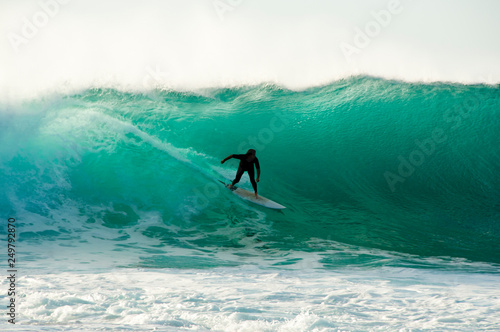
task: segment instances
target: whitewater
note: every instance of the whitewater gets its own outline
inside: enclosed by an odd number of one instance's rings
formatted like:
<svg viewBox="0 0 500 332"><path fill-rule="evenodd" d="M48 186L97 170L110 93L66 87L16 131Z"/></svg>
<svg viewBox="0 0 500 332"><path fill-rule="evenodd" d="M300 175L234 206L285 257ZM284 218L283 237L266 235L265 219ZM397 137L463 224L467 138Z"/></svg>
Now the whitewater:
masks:
<svg viewBox="0 0 500 332"><path fill-rule="evenodd" d="M495 331L500 329L500 146L500 88L499 43L491 38L491 31L500 31L497 3L456 1L451 16L448 2L415 1L292 2L234 1L110 2L45 0L1 3L0 102L0 193L2 270L0 331L393 331ZM261 167L259 193L287 207L279 212L239 199L218 182L233 180L238 163L233 159L221 165L223 157L255 148ZM250 190L251 184L245 173L239 185Z"/></svg>

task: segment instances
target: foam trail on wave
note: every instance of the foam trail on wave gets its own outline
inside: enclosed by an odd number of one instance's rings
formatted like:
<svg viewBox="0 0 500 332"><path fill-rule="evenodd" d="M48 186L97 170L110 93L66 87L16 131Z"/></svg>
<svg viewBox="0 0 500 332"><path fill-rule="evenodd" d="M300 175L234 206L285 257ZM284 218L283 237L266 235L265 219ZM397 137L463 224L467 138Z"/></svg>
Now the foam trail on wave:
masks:
<svg viewBox="0 0 500 332"><path fill-rule="evenodd" d="M130 133L138 137L143 141L157 149L166 152L169 156L186 165L213 181L216 181L215 176L202 167L194 163L192 159L200 157L207 158L207 156L201 153L194 151L193 148L178 148L168 142L163 141L156 137L150 135L132 124L126 122L105 114L92 110L86 110L84 113L80 112L76 118L72 118L77 122L68 126L62 126L70 130L74 130L75 126L83 126L87 123L104 123L117 132L123 135ZM57 130L54 126L60 126L61 122L55 122L43 129L49 134Z"/></svg>
<svg viewBox="0 0 500 332"><path fill-rule="evenodd" d="M104 115L106 122L116 125L116 127L120 127L123 132L131 133L141 138L141 139L157 149L164 151L169 155L185 165L187 165L196 171L213 181L218 181L210 172L193 162L192 158L202 155L191 148L178 148L168 142L163 141L142 131L132 124L121 121L110 116ZM191 156L191 159L187 157Z"/></svg>

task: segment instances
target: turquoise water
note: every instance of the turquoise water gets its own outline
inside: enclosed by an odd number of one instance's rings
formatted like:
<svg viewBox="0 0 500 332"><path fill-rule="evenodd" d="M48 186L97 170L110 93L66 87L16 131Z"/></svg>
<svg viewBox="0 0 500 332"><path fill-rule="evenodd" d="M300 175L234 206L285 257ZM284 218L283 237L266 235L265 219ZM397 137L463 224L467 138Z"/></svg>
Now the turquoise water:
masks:
<svg viewBox="0 0 500 332"><path fill-rule="evenodd" d="M270 85L245 86L237 88L209 89L196 92L158 91L139 93L97 89L70 95L52 96L2 110L1 180L4 186L0 202L2 210L30 226L20 235L26 245L54 241L75 245L75 237L99 238L90 231L102 230L125 257L130 237L122 233L154 219L154 224L140 229L140 234L156 244L146 243L129 248L163 246L201 250L208 248L236 248L253 245L265 250L321 252L311 241L326 241L425 257L442 256L500 264L499 226L500 150L498 143L500 99L499 86L405 83L369 77L356 77L301 91L293 91ZM237 165L234 160L221 165L220 160L233 153L241 153L255 147L262 169L259 193L288 207L283 213L267 210L238 199L218 185L218 179L233 179ZM159 255L140 260L132 265L162 267L180 265ZM363 256L344 260L323 259L325 269L358 262ZM198 267L219 266L217 260L200 259L188 264ZM246 174L241 185L251 189ZM232 260L220 264L239 264Z"/></svg>
<svg viewBox="0 0 500 332"><path fill-rule="evenodd" d="M499 326L498 275L500 270L499 225L499 172L500 92L498 86L406 83L370 77L356 77L297 92L272 85L247 86L191 92L151 90L143 93L91 88L72 95L47 95L41 99L3 106L1 111L0 208L5 218L16 218L17 326L1 320L0 327L4 331L127 330L323 331L344 330L494 330ZM259 193L288 207L280 213L244 201L224 188L217 180L234 179L237 161L219 162L230 154L245 152L249 148L256 148L262 170ZM240 185L250 190L251 186L245 174ZM2 238L6 238L6 228L0 229ZM1 287L9 288L5 278Z"/></svg>

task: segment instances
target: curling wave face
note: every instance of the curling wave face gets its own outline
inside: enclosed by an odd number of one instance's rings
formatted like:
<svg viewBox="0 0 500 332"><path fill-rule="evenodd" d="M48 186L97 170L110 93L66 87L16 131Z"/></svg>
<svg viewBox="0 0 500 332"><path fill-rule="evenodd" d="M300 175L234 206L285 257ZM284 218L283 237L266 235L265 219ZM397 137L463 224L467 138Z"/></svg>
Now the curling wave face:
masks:
<svg viewBox="0 0 500 332"><path fill-rule="evenodd" d="M76 95L48 97L13 107L3 107L2 116L1 180L5 189L0 195L1 210L15 214L24 224L23 240L38 245L53 241L77 247L92 243L120 252L124 258L139 247L151 252L165 245L184 250L250 247L266 250L314 252L324 247L310 244L325 241L424 256L448 256L500 263L499 244L500 151L498 146L500 93L498 86L445 84L411 84L366 77L357 77L298 92L269 85L203 90L195 93L151 90L145 93L120 92L113 90L88 90ZM267 211L240 201L218 185L218 179L233 179L236 166L229 162L221 166L219 160L231 153L241 153L252 147L256 149L263 170L258 192L288 207L284 214ZM191 264L226 265L235 263L220 259L212 262L201 259ZM245 175L240 185L250 187ZM139 264L161 264L148 259Z"/></svg>

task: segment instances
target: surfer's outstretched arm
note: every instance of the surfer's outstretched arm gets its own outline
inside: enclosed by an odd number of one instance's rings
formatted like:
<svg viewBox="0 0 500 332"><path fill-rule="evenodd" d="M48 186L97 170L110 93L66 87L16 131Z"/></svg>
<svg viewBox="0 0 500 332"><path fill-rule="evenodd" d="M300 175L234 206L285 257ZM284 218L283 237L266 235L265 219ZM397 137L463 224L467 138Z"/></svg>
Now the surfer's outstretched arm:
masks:
<svg viewBox="0 0 500 332"><path fill-rule="evenodd" d="M233 154L229 156L222 160L221 163L222 164L226 161L232 158L233 158Z"/></svg>

